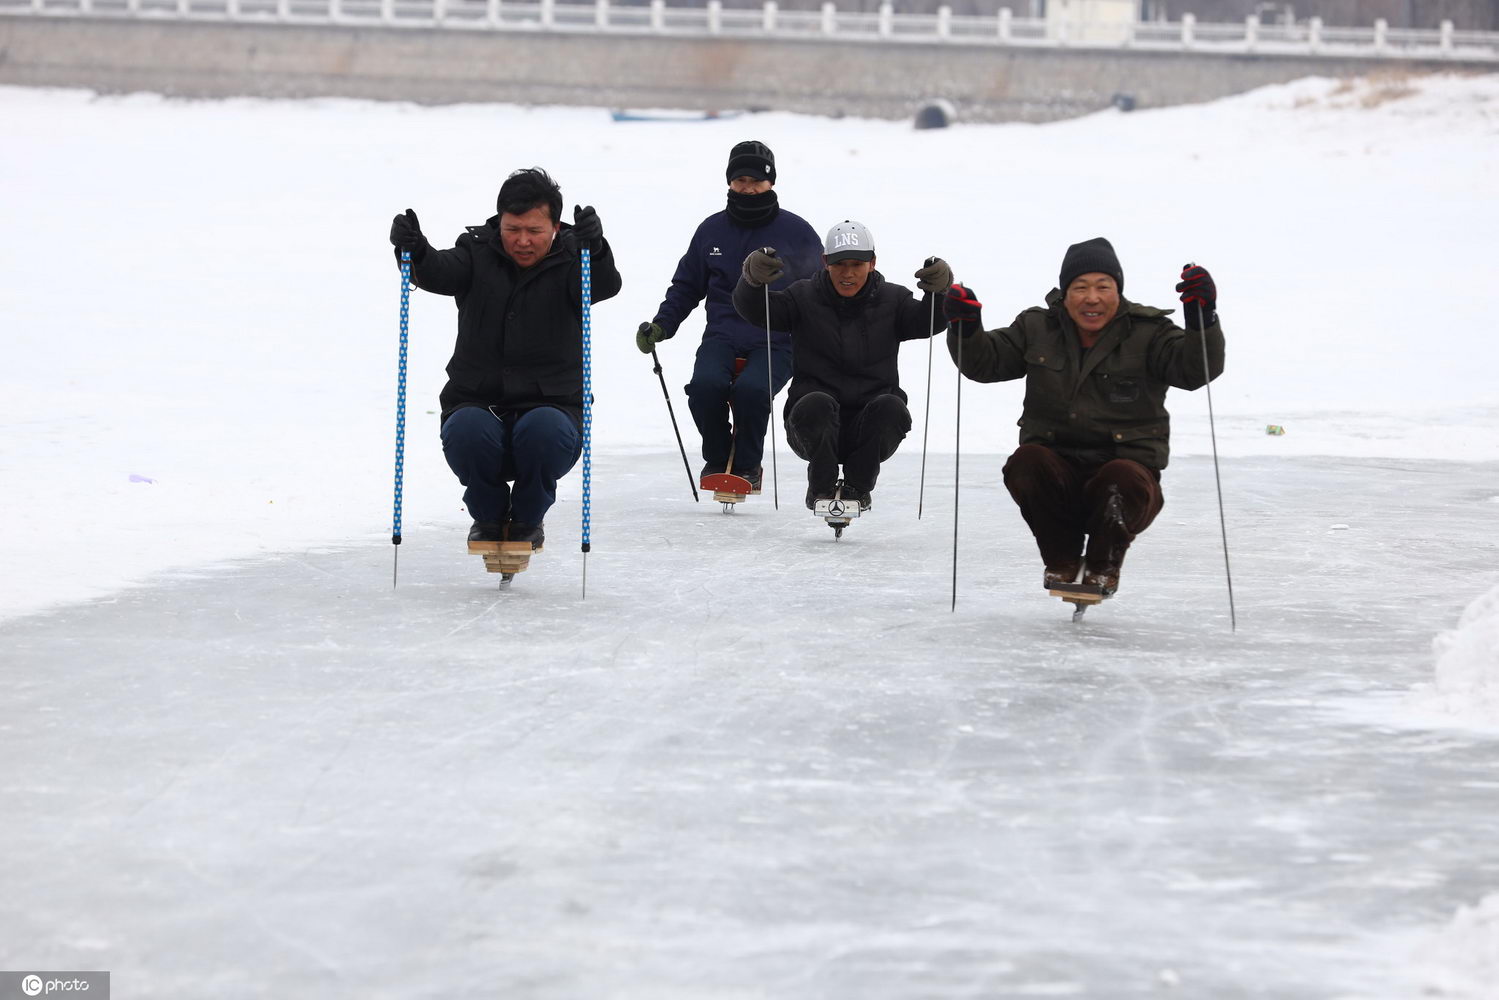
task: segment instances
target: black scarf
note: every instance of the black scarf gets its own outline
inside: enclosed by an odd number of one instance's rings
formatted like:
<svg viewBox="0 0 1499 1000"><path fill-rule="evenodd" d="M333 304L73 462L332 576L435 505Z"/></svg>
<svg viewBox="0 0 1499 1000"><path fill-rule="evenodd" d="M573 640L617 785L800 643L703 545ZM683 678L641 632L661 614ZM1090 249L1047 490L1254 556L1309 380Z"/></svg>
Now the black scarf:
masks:
<svg viewBox="0 0 1499 1000"><path fill-rule="evenodd" d="M775 219L779 211L776 193L773 188L761 194L742 194L729 190L727 198L727 213L736 224L749 228L757 228L765 226Z"/></svg>

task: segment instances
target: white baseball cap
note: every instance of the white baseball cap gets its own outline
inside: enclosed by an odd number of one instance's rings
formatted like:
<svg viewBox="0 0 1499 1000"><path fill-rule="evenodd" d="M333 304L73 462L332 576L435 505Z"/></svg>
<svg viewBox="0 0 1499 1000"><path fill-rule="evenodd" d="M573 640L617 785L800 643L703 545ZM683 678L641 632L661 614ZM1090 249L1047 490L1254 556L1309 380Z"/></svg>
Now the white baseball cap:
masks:
<svg viewBox="0 0 1499 1000"><path fill-rule="evenodd" d="M872 235L864 225L855 221L845 220L838 223L828 230L825 240L825 255L827 264L843 260L852 259L868 261L875 258L875 249Z"/></svg>

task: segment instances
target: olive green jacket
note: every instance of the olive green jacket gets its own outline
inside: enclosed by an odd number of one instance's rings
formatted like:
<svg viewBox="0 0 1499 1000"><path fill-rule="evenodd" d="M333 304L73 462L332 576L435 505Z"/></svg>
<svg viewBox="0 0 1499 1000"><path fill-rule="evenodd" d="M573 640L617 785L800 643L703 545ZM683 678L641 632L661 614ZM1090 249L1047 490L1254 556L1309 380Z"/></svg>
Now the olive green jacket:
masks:
<svg viewBox="0 0 1499 1000"><path fill-rule="evenodd" d="M1026 378L1024 408L1018 423L1020 444L1043 444L1070 458L1093 465L1116 458L1131 459L1159 472L1167 466L1169 454L1169 415L1164 404L1168 386L1193 390L1206 384L1201 332L1183 330L1167 318L1172 311L1121 301L1120 310L1091 349L1083 350L1072 320L1065 311L1062 291L1055 289L1046 297L1047 307L1027 308L1007 327L960 338L956 322L948 331L948 349L966 377L983 383ZM1224 363L1224 337L1217 319L1205 331L1211 378L1221 375Z"/></svg>

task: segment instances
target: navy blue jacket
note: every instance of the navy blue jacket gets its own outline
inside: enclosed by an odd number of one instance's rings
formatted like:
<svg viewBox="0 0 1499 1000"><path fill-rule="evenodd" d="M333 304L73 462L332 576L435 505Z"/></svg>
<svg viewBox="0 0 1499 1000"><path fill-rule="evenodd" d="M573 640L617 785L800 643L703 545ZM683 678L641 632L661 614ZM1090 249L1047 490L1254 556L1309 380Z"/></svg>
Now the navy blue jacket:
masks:
<svg viewBox="0 0 1499 1000"><path fill-rule="evenodd" d="M703 339L715 338L728 342L739 352L745 352L766 342L766 330L743 319L733 305L733 294L746 256L756 249L772 246L786 263L784 276L771 287L776 290L818 273L822 267L822 241L804 219L781 208L771 223L755 228L738 225L725 210L708 217L697 227L687 251L681 259L654 320L668 336L674 335L683 321L706 296L706 327ZM786 332L775 331L771 343L788 348L791 340Z"/></svg>

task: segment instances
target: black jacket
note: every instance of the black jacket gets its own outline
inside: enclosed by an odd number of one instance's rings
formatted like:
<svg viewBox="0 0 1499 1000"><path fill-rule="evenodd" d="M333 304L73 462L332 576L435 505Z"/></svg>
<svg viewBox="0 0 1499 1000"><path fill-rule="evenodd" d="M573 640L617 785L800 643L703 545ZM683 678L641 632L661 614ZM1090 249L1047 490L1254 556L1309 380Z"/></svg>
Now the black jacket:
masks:
<svg viewBox="0 0 1499 1000"><path fill-rule="evenodd" d="M502 251L496 215L484 225L468 227L451 250L430 250L412 268L412 281L420 289L456 297L459 316L455 349L446 369L449 379L440 396L442 420L464 406L492 407L504 411L523 411L546 405L558 407L582 423L581 259L569 224L564 223L548 255L530 268L520 268ZM600 302L617 294L622 284L607 242L591 258L591 302Z"/></svg>
<svg viewBox="0 0 1499 1000"><path fill-rule="evenodd" d="M837 293L825 269L813 277L798 281L785 290L770 292L771 327L791 333L793 353L793 374L785 407L785 413L806 393L818 390L832 395L843 408L863 407L880 395L888 393L907 399L899 385L898 352L901 341L928 338L945 329L947 323L940 308L933 311L930 293L917 300L908 288L887 282L876 269L856 296L845 298ZM764 287L750 285L742 276L734 291L734 303L741 316L764 329L766 302Z"/></svg>

